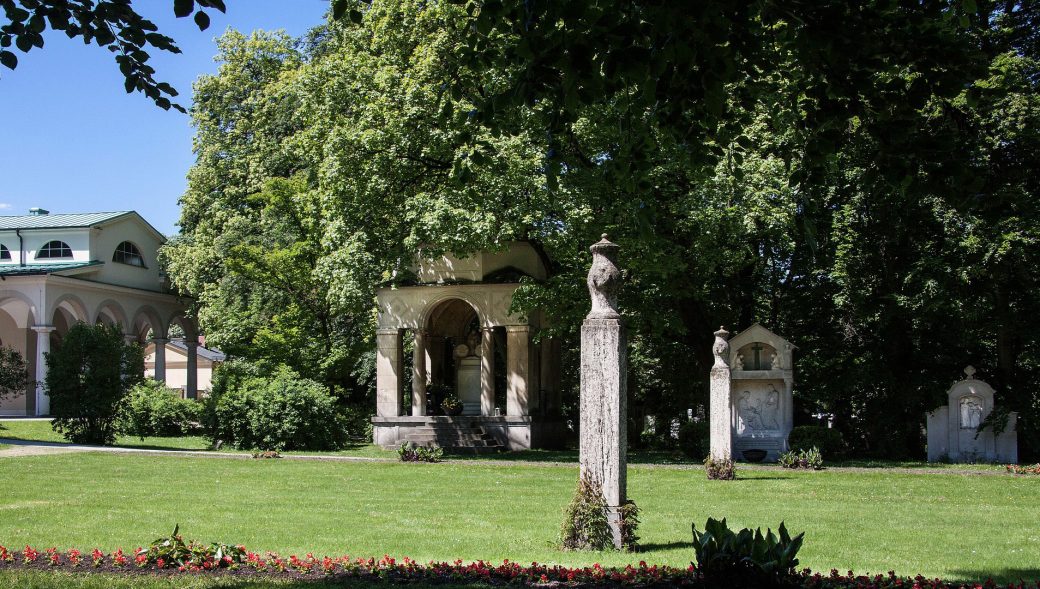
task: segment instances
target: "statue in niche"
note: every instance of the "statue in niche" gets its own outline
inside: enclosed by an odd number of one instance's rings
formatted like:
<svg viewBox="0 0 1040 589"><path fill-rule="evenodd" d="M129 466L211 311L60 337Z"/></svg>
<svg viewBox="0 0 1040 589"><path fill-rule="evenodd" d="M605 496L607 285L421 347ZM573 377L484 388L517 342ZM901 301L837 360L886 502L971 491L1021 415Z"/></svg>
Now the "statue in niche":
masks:
<svg viewBox="0 0 1040 589"><path fill-rule="evenodd" d="M771 359L771 369L776 370L781 369L781 364L780 355L777 353L773 353Z"/></svg>
<svg viewBox="0 0 1040 589"><path fill-rule="evenodd" d="M960 405L961 413L961 428L966 429L977 429L982 421L982 415L983 409L981 399L975 396L968 396L962 398Z"/></svg>
<svg viewBox="0 0 1040 589"><path fill-rule="evenodd" d="M744 359L743 354L738 353L735 361L733 369L736 370L744 370Z"/></svg>
<svg viewBox="0 0 1040 589"><path fill-rule="evenodd" d="M475 332L470 332L467 336L466 343L455 346L454 351L454 356L458 359L466 357L479 355L479 351L481 346L480 341L480 336Z"/></svg>

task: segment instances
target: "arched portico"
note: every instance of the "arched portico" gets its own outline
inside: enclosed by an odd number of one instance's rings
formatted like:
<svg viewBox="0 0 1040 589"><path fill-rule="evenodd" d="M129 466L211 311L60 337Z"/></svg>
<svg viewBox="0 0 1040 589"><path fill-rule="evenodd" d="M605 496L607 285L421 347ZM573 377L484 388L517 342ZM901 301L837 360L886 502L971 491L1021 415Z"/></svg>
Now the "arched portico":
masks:
<svg viewBox="0 0 1040 589"><path fill-rule="evenodd" d="M488 271L501 272L501 268L483 268L470 257L465 264L451 261L431 265L459 272L464 267L468 281L477 278L476 282L458 283L448 270L439 274L428 267L422 271L431 283L378 289L377 372L377 406L374 421L376 443L391 447L409 439L407 430L434 427L440 423L463 423L494 435L510 448L528 448L540 444L532 424L559 411L556 347L549 337L537 342L535 336L540 326L540 313L527 317L509 311L518 282L482 282ZM463 416L442 416L438 395L429 395L431 384L435 391L450 390L461 399ZM411 404L406 409L404 387L406 374L411 374ZM497 258L485 257L483 264L517 262L502 253ZM413 336L412 354L406 354L405 335ZM534 267L522 261L507 268ZM504 392L495 386L504 380Z"/></svg>

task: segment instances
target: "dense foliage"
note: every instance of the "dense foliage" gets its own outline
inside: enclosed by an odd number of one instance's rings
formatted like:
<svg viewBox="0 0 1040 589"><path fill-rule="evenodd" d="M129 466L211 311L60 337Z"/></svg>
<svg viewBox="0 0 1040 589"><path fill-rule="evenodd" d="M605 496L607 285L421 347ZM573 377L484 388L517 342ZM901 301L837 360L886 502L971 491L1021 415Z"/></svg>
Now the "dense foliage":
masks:
<svg viewBox="0 0 1040 589"><path fill-rule="evenodd" d="M132 387L122 402L119 412L118 431L141 438L156 436L170 437L190 434L200 427L203 406L195 400L181 398L180 391L167 388L164 383L150 379L146 379Z"/></svg>
<svg viewBox="0 0 1040 589"><path fill-rule="evenodd" d="M60 343L46 357L47 364L46 389L50 398L53 430L63 435L71 442L89 444L113 444L116 438L119 411L125 397L130 389L143 380L144 365L143 350L139 344L126 342L122 329L117 325L76 323L66 332Z"/></svg>
<svg viewBox="0 0 1040 589"><path fill-rule="evenodd" d="M788 445L792 451L807 450L815 447L823 454L832 458L842 455L845 451L844 441L839 430L820 426L794 426L788 437Z"/></svg>
<svg viewBox="0 0 1040 589"><path fill-rule="evenodd" d="M0 400L9 395L13 395L25 393L27 387L31 381L26 363L21 353L14 349L6 346L0 346Z"/></svg>
<svg viewBox="0 0 1040 589"><path fill-rule="evenodd" d="M343 447L349 434L347 424L327 388L312 380L303 378L285 367L268 377L248 377L220 389L215 388L207 404L207 425L210 438L241 449L279 450L334 450Z"/></svg>
<svg viewBox="0 0 1040 589"><path fill-rule="evenodd" d="M1035 36L1038 8L1029 4L817 2L783 10L771 3L709 2L694 10L637 1L605 20L602 2L432 4L403 0L338 3L344 16L297 40L278 34L227 34L220 40L220 71L198 80L194 110L197 158L182 205L182 236L163 251L174 283L197 299L200 322L214 345L271 369L284 365L329 387L344 406L373 407L373 288L408 281L414 252L469 252L518 239L537 240L555 264L546 283L526 282L515 302L520 309L544 308L550 333L564 340L566 403L575 411L577 329L587 309L587 246L606 230L619 245L627 283L620 300L630 329L629 415L636 433L650 414L660 437L669 437L671 420L706 407L711 335L720 323L742 330L757 320L797 344L796 422L827 414L853 453L892 457L923 456L923 415L940 404L949 382L970 362L998 389L998 403L1020 412L1022 455L1040 450L1040 375L1036 281L1040 144L1040 54Z"/></svg>

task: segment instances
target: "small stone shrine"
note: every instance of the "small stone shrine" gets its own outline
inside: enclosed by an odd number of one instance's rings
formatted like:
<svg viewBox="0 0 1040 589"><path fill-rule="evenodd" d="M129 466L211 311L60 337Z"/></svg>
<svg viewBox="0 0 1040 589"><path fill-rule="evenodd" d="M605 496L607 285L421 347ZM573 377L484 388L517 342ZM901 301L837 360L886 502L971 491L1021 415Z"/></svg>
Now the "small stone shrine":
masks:
<svg viewBox="0 0 1040 589"><path fill-rule="evenodd" d="M995 435L993 429L988 427L980 432L978 428L994 409L994 389L987 383L975 378L976 371L971 365L964 369L965 378L954 383L947 393L948 403L927 414L927 448L929 461L948 461L964 463L987 462L1018 463L1016 423L1018 414L1010 412L1005 426L999 435Z"/></svg>
<svg viewBox="0 0 1040 589"><path fill-rule="evenodd" d="M712 457L718 459L777 460L779 454L788 450L787 438L793 426L793 344L757 323L728 340L729 333L721 328L715 334L716 339L713 348L715 363L711 371L710 424Z"/></svg>
<svg viewBox="0 0 1040 589"><path fill-rule="evenodd" d="M601 486L608 511L608 519L615 547L621 549L623 544L620 507L626 503L627 457L627 350L625 329L617 308L617 296L622 277L616 259L619 246L609 241L605 233L601 240L590 247L593 258L587 280L591 301L591 309L582 325L581 335L580 410L580 437L579 460L581 477Z"/></svg>

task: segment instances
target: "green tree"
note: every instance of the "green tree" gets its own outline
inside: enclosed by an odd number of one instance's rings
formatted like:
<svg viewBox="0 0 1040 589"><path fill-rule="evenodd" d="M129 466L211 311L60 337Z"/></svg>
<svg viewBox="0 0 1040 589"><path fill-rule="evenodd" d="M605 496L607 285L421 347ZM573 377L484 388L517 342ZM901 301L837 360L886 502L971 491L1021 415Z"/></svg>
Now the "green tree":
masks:
<svg viewBox="0 0 1040 589"><path fill-rule="evenodd" d="M80 323L71 326L58 347L46 355L47 367L46 388L51 400L52 428L72 442L90 444L111 444L115 442L117 419L121 402L131 388L143 380L144 365L143 350L139 344L126 343L121 327L101 324L93 325Z"/></svg>
<svg viewBox="0 0 1040 589"><path fill-rule="evenodd" d="M0 400L10 395L24 394L31 380L29 376L27 366L21 354L13 348L2 346L0 350Z"/></svg>

